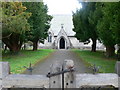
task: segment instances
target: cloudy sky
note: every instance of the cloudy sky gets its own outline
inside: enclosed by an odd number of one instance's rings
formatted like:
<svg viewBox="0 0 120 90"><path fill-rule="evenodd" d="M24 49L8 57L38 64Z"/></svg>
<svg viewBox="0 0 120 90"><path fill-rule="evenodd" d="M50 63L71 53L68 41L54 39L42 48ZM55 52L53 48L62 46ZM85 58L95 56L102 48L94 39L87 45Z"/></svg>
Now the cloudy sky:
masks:
<svg viewBox="0 0 120 90"><path fill-rule="evenodd" d="M78 7L79 9L81 6L77 0L42 0L46 3L44 4L48 4L47 5L49 9L49 10L48 14L52 14L50 15L57 14L72 14L72 10L74 13Z"/></svg>

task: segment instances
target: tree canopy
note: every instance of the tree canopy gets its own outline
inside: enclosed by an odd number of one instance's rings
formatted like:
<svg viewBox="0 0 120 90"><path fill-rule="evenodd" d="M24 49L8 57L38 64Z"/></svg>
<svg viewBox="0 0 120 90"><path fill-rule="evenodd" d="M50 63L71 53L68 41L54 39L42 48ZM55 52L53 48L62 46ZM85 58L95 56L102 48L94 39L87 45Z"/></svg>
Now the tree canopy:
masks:
<svg viewBox="0 0 120 90"><path fill-rule="evenodd" d="M22 38L21 35L24 34L25 34L25 32L30 30L30 26L28 22L27 23L27 19L31 16L31 13L29 13L25 12L26 8L26 7L23 6L21 2L2 2L2 40L7 46L10 50L10 51L14 52L18 52L20 50L23 40L22 42Z"/></svg>
<svg viewBox="0 0 120 90"><path fill-rule="evenodd" d="M44 40L47 36L47 32L50 26L50 22L52 18L51 16L47 14L48 9L46 4L45 6L43 2L3 2L1 3L2 9L0 9L2 15L0 16L2 19L1 24L2 22L2 40L6 46L10 49L10 51L14 52L18 52L20 50L23 43L24 42L27 40L32 41L33 43L33 50L37 50L37 45L38 41L40 42L44 42Z"/></svg>
<svg viewBox="0 0 120 90"><path fill-rule="evenodd" d="M88 43L90 42L90 38L91 39L93 43L92 46L92 51L96 51L96 41L98 37L96 30L96 22L97 22L95 18L97 18L93 16L93 14L95 10L95 4L97 3L85 3L85 2L81 4L83 5L82 9L76 11L76 13L73 13L73 19L74 29L73 29L76 33L76 35L75 35L77 38L79 40L86 43L86 42Z"/></svg>
<svg viewBox="0 0 120 90"><path fill-rule="evenodd" d="M46 39L47 35L47 32L50 26L50 22L52 18L51 16L47 14L48 10L47 6L43 4L45 3L42 2L24 2L23 5L25 5L27 9L26 11L29 12L33 13L31 14L33 15L29 18L28 22L29 22L31 26L30 29L31 29L30 32L27 32L28 40L32 41L33 43L33 50L37 50L37 45L38 41L43 43L44 39Z"/></svg>
<svg viewBox="0 0 120 90"><path fill-rule="evenodd" d="M118 17L120 16L120 12L119 7L120 9L120 3L115 2L113 3L103 3L104 7L103 5L102 10L103 15L101 19L99 21L97 25L98 33L99 33L99 37L102 41L103 43L106 47L107 56L113 56L115 53L115 44L119 44L120 38L120 30L118 29L120 26L120 19Z"/></svg>
<svg viewBox="0 0 120 90"><path fill-rule="evenodd" d="M90 39L94 42L93 40L95 40L99 39L106 47L106 54L108 57L111 56L115 55L115 47L113 47L117 44L119 47L120 45L120 29L119 31L120 25L120 2L104 3L105 2L88 3L89 2L85 3L86 2L82 3L82 8L76 11L76 13L73 13L73 18L74 28L75 26L74 31L76 32L76 36L79 40L84 42L88 41L89 44L89 39ZM120 47L119 50L117 51L120 51Z"/></svg>

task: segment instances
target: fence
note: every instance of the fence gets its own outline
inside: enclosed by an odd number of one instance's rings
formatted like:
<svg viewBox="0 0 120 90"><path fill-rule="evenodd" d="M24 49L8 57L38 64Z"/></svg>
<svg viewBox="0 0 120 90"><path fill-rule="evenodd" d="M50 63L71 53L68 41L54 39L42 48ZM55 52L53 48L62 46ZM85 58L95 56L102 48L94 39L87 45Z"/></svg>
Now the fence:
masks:
<svg viewBox="0 0 120 90"><path fill-rule="evenodd" d="M117 62L116 65L116 72L119 74L113 73L103 73L89 74L85 73L81 74L76 74L75 71L75 66L73 61L71 60L65 60L63 63L57 62L51 65L50 68L50 72L46 75L34 75L16 74L9 74L10 70L10 67L8 62L0 62L0 87L1 89L8 88L64 88L62 89L69 88L76 88L97 87L101 88L102 87L111 87L118 88L119 84L118 82L120 82L118 79L120 74L120 62Z"/></svg>

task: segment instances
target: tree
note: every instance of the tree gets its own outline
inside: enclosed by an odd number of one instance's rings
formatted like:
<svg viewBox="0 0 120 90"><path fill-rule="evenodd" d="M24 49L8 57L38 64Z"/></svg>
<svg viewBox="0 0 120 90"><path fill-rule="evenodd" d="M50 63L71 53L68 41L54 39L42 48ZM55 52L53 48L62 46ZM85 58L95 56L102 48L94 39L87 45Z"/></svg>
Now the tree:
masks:
<svg viewBox="0 0 120 90"><path fill-rule="evenodd" d="M120 35L119 29L120 25L119 21L120 19L117 17L120 17L120 11L119 13L120 9L119 11L120 5L120 3L104 3L104 7L102 9L103 16L99 22L97 26L98 28L99 36L102 41L106 47L106 54L108 57L116 55L115 54L115 49L114 45L117 44L119 44L120 38L119 34Z"/></svg>
<svg viewBox="0 0 120 90"><path fill-rule="evenodd" d="M110 31L111 29L112 31L113 32L116 43L118 46L118 52L117 50L118 58L119 62L120 60L120 2L116 3L112 3L110 7L111 7L110 10L109 14L110 13L113 13L113 16L110 18L113 18L113 20L110 27Z"/></svg>
<svg viewBox="0 0 120 90"><path fill-rule="evenodd" d="M116 55L115 54L115 46L114 48L115 43L115 39L112 37L113 33L113 32L110 31L109 26L110 28L110 23L108 18L106 17L107 18L102 18L102 20L100 20L98 24L98 28L99 36L101 40L106 47L106 56L108 57Z"/></svg>
<svg viewBox="0 0 120 90"><path fill-rule="evenodd" d="M28 18L30 17L31 13L28 13L24 12L26 9L27 8L23 6L21 2L2 2L2 23L1 21L2 25L2 40L7 46L10 50L10 51L14 52L18 52L20 49L23 42L22 35L26 33L25 32L29 30L30 28L30 26L28 22L27 21Z"/></svg>
<svg viewBox="0 0 120 90"><path fill-rule="evenodd" d="M76 33L76 35L74 35L78 38L77 39L83 42L87 42L87 43L91 42L89 40L91 39L93 43L92 45L92 49L91 51L95 52L96 50L96 41L98 37L96 28L96 24L97 20L94 18L93 14L96 8L95 9L95 4L97 3L82 3L82 7L81 9L76 11L76 13L73 13L73 19L74 29L73 29Z"/></svg>
<svg viewBox="0 0 120 90"><path fill-rule="evenodd" d="M46 4L45 6L43 2L25 2L24 4L27 8L27 12L31 12L32 14L33 15L29 18L29 22L31 26L30 30L31 28L30 32L27 32L28 40L32 41L33 43L33 50L37 50L37 46L38 42L39 41L43 43L44 39L46 39L47 35L47 32L50 27L50 22L52 18L51 16L47 14L47 10L48 11Z"/></svg>

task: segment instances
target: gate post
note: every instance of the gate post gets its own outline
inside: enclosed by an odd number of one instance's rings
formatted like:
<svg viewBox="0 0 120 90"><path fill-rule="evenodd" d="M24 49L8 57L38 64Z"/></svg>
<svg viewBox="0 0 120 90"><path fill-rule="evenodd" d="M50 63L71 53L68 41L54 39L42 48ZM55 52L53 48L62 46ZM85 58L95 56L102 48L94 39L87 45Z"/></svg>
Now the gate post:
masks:
<svg viewBox="0 0 120 90"><path fill-rule="evenodd" d="M56 76L50 77L49 82L49 88L61 88L61 84L62 78L61 77L63 76L59 75L54 75ZM51 65L49 74L60 72L62 68L60 67L62 66L59 62L55 62L55 63Z"/></svg>
<svg viewBox="0 0 120 90"><path fill-rule="evenodd" d="M120 90L120 61L117 61L115 66L115 70L118 75L118 86L119 90Z"/></svg>
<svg viewBox="0 0 120 90"><path fill-rule="evenodd" d="M0 78L3 78L9 75L10 73L10 67L8 62L0 62Z"/></svg>
<svg viewBox="0 0 120 90"><path fill-rule="evenodd" d="M65 90L67 90L67 88L75 88L76 84L75 72L74 71L72 72L73 71L65 73L64 74L64 86ZM74 68L74 64L73 60L65 60L63 66L64 70L69 69L73 69Z"/></svg>
<svg viewBox="0 0 120 90"><path fill-rule="evenodd" d="M2 88L4 80L3 79L10 74L10 67L8 62L0 62L0 90L8 90L4 88Z"/></svg>
<svg viewBox="0 0 120 90"><path fill-rule="evenodd" d="M120 77L120 61L117 61L116 64L115 69L117 70L115 70L119 77Z"/></svg>
<svg viewBox="0 0 120 90"><path fill-rule="evenodd" d="M116 72L118 75L118 82L119 90L120 90L120 61L117 61L116 64L116 68L115 66Z"/></svg>

